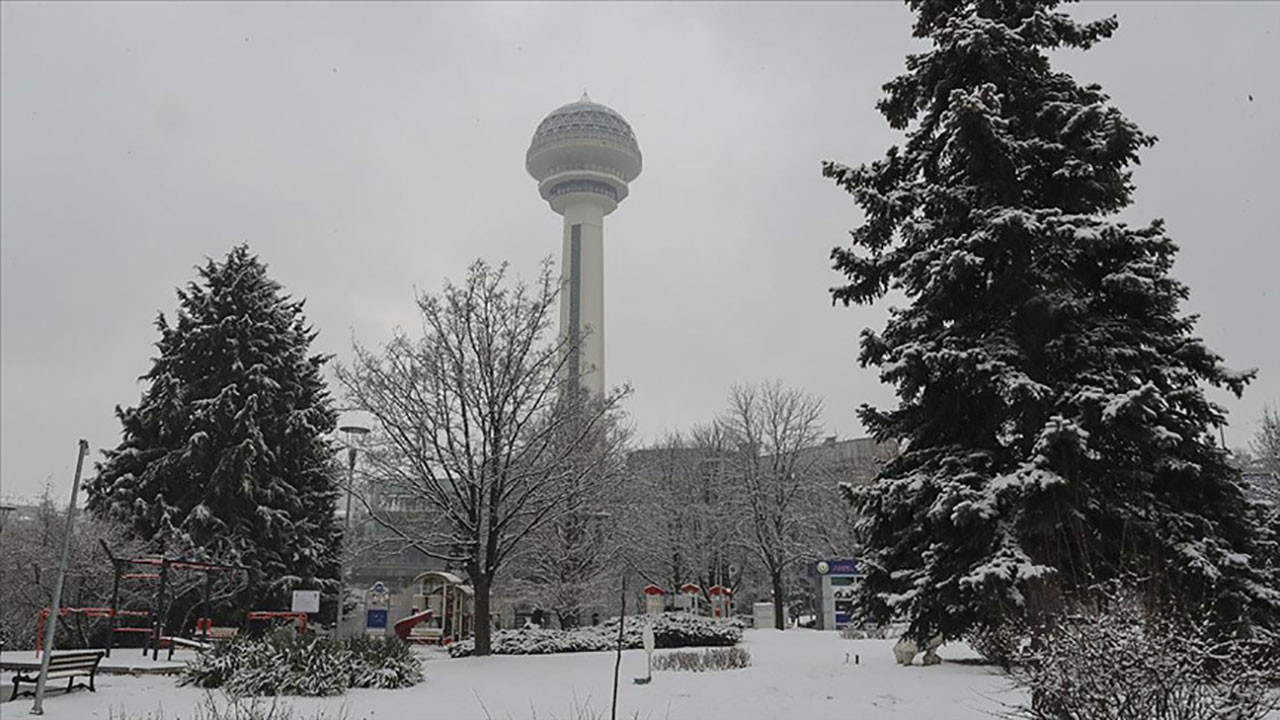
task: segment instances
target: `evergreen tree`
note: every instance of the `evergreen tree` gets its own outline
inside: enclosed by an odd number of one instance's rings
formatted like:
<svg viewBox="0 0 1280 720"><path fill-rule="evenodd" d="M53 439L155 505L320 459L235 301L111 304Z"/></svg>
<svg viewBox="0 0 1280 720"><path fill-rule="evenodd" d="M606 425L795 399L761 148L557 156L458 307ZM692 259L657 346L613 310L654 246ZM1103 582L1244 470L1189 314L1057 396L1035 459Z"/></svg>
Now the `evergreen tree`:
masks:
<svg viewBox="0 0 1280 720"><path fill-rule="evenodd" d="M1059 0L908 0L916 16L914 35L931 41L930 50L908 57L906 73L886 84L878 107L893 129L906 131L905 145L858 169L826 162L822 172L851 194L866 216L849 246L833 249L834 266L849 282L832 290L835 302L869 304L895 289L910 299L909 307L892 309L885 330L862 334L860 363L879 367L881 379L896 386L899 406L887 412L863 406L859 416L879 440L904 439L907 447L870 486L847 491L862 515L861 530L869 545L863 605L881 621L900 613L910 621L909 636L955 636L1009 618L1051 611L1104 579L1144 578L1153 598L1191 608L1209 600L1224 619L1271 622L1280 604L1274 574L1256 561L1258 538L1250 527L1239 480L1210 432L1224 421L1223 410L1204 398L1203 382L1240 393L1253 374L1232 372L1192 333L1195 318L1178 314L1188 289L1169 275L1176 249L1159 220L1135 229L1113 218L1131 199L1130 164L1155 140L1122 116L1097 85L1083 86L1051 67L1045 51L1065 47L1085 49L1114 33L1115 18L1081 24L1058 10Z"/></svg>
<svg viewBox="0 0 1280 720"><path fill-rule="evenodd" d="M173 326L160 314L157 319L159 355L143 379L149 385L137 407L115 410L123 426L123 440L97 467L97 478L87 485L89 510L125 522L135 535L170 553L192 551L219 561L246 565L254 570L246 602L274 609L287 606L287 591L299 585L331 587L337 576L341 531L334 518L337 496L332 449L326 435L335 429L336 416L320 370L328 357L307 354L316 334L302 317L303 302L292 300L245 245L235 247L222 262L207 261L197 280L178 292L180 306Z"/></svg>

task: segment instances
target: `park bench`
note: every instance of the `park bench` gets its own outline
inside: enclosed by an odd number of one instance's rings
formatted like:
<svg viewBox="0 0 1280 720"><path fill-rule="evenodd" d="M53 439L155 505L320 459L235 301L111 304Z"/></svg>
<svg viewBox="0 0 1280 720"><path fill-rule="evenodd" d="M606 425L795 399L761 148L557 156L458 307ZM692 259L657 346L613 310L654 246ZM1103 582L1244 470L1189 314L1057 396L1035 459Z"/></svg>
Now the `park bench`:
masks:
<svg viewBox="0 0 1280 720"><path fill-rule="evenodd" d="M238 635L238 628L232 627L211 626L207 630L207 636L210 641L220 641L233 639ZM194 635L195 639L200 640L204 637L203 633L199 630Z"/></svg>
<svg viewBox="0 0 1280 720"><path fill-rule="evenodd" d="M50 654L46 686L55 680L68 679L67 692L73 690L75 686L86 688L95 693L94 679L100 662L105 655L105 651L101 649L55 651ZM19 693L20 684L24 683L34 685L38 683L39 669L32 670L19 670L14 677L14 689L12 697L34 696L34 690ZM75 677L88 676L88 685L82 683L76 684Z"/></svg>

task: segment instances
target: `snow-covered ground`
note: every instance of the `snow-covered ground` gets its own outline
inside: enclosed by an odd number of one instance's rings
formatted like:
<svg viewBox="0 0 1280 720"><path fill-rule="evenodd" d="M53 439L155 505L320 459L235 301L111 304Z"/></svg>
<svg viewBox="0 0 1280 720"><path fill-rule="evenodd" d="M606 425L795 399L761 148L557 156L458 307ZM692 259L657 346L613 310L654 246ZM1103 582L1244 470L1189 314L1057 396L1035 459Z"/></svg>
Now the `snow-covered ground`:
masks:
<svg viewBox="0 0 1280 720"><path fill-rule="evenodd" d="M709 718L740 718L816 720L898 718L987 719L1001 709L1000 702L1018 702L1020 695L996 668L965 663L976 656L962 646L946 646L938 652L946 661L938 667L896 667L888 640L841 640L835 633L805 630L748 630L743 645L752 652L753 666L742 670L708 673L655 672L653 684L633 685L632 678L645 675L644 651L625 651L620 676L619 717L659 720L705 720ZM426 651L423 683L404 690L355 690L337 698L288 698L299 720L324 707L335 718L345 709L348 720L410 718L488 719L575 718L573 707L586 705L608 718L614 657L612 653L450 659L439 651ZM80 691L67 696L53 695L44 703L48 720L120 719L123 711L142 717L162 710L165 720L188 720L204 691L177 686L174 677L98 676L96 694ZM29 698L0 706L3 717L17 716L31 702Z"/></svg>

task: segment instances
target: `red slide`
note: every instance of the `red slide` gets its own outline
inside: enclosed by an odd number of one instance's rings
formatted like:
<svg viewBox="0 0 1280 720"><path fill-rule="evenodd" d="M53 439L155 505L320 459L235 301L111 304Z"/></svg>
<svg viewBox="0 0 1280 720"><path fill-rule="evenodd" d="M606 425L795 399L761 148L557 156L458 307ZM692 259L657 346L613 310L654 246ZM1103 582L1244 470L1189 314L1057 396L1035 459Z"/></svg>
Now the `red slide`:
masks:
<svg viewBox="0 0 1280 720"><path fill-rule="evenodd" d="M395 634L402 640L408 640L412 629L419 624L432 618L433 613L430 609L422 612L403 618L395 622L394 627Z"/></svg>

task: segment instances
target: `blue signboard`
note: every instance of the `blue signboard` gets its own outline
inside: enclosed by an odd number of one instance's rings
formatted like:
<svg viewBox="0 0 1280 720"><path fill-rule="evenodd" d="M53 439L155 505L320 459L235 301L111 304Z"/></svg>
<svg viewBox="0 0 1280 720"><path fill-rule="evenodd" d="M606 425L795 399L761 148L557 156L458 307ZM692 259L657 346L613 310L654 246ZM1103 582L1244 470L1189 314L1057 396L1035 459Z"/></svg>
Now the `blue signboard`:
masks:
<svg viewBox="0 0 1280 720"><path fill-rule="evenodd" d="M854 575L859 574L856 559L843 558L841 559L833 559L818 561L809 565L809 576L814 577L828 575Z"/></svg>
<svg viewBox="0 0 1280 720"><path fill-rule="evenodd" d="M387 627L388 613L387 609L368 609L366 612L366 629L384 629Z"/></svg>

